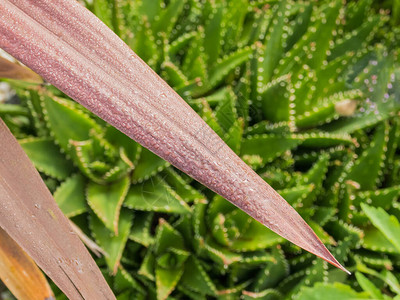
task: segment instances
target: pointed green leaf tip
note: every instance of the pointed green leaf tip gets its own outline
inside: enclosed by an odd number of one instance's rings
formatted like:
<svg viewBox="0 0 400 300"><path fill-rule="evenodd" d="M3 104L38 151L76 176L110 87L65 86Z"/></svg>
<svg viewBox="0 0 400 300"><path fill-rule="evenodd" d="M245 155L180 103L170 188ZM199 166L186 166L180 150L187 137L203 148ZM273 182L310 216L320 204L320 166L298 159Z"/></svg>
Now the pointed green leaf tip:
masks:
<svg viewBox="0 0 400 300"><path fill-rule="evenodd" d="M128 175L122 179L118 181L108 185L99 185L92 182L88 184L87 191L87 200L89 205L96 214L109 230L114 232L115 235L118 235L118 227L120 211L123 202L126 196L130 185L130 181Z"/></svg>

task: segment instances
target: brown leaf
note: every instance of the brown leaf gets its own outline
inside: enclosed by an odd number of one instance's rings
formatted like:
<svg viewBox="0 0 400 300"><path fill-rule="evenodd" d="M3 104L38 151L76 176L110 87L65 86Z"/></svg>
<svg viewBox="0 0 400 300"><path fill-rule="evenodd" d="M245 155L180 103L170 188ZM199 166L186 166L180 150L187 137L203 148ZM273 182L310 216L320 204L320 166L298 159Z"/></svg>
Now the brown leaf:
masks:
<svg viewBox="0 0 400 300"><path fill-rule="evenodd" d="M0 278L17 299L22 300L37 300L54 299L54 296L50 287L45 277L33 261L4 230L0 229Z"/></svg>
<svg viewBox="0 0 400 300"><path fill-rule="evenodd" d="M35 261L38 265L63 291L71 299L115 299L111 291L94 261L69 224L68 220L61 212L35 168L16 140L0 118L0 225Z"/></svg>
<svg viewBox="0 0 400 300"><path fill-rule="evenodd" d="M311 229L293 208L261 178L245 164L187 104L121 40L104 24L90 12L73 0L48 1L44 0L2 0L0 4L0 47L21 61L61 90L111 124L138 142L208 187L224 197L266 226L290 241L344 270Z"/></svg>
<svg viewBox="0 0 400 300"><path fill-rule="evenodd" d="M42 83L43 81L41 77L37 74L31 70L26 67L21 65L18 63L14 63L2 57L0 57L0 78L5 78L10 79L21 80L34 83Z"/></svg>

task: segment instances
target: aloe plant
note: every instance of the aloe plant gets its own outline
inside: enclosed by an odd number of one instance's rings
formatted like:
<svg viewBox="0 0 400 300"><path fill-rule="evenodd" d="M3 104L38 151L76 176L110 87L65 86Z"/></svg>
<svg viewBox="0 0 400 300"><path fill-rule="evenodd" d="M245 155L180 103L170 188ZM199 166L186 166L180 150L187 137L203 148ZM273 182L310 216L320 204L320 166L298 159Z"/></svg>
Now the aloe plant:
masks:
<svg viewBox="0 0 400 300"><path fill-rule="evenodd" d="M370 13L371 1L359 1L343 6L342 1L315 3L244 1L153 1L105 1L95 1L87 6L165 80L242 159L294 207L339 260L358 273L355 279L328 267L326 263L292 245L210 190L204 187L68 98L52 86L29 84L8 80L20 97L22 105L11 114L9 106L0 107L0 113L40 172L63 212L90 233L108 255L97 261L100 267L111 274L108 279L119 299L141 298L146 299L213 298L276 299L295 296L301 299L386 297L398 294L395 272L386 271L398 268L398 240L395 229L398 225L399 169L399 123L395 115L399 112L398 86L399 76L396 43L382 45L380 28L386 28L389 16ZM110 56L97 51L93 54L113 76L125 84L124 90L113 89L116 99L125 97L124 91L130 91L130 85L123 75L130 74L134 80L141 80L129 69L122 75L117 69L124 62L113 60L120 55L110 48ZM87 95L52 78L51 69L37 61L37 65L27 64L84 104ZM199 141L209 141L211 155L218 157L227 150L219 138L208 139L208 128L192 128ZM221 175L218 181L227 183L215 190L231 200L248 184L245 176L234 191L235 177L230 181ZM64 37L69 45L74 38L84 50L107 31L95 29L85 41L79 35ZM288 228L272 216L266 221L253 210L251 214L279 233ZM155 98L169 105L174 92L150 87ZM88 102L88 107L107 120L107 110ZM161 110L175 122L182 123L187 117ZM29 6L30 14L40 13L45 4ZM102 72L87 59L88 74ZM192 113L184 125L190 129L196 117ZM113 122L119 128L131 133L129 125ZM195 170L171 161L189 174ZM57 24L46 23L56 34L60 29ZM117 116L125 113L116 106L112 108ZM150 150L157 152L162 147L152 144ZM202 182L210 184L212 177L206 178L201 176ZM84 14L75 6L64 8ZM161 130L149 122L154 134ZM76 54L71 47L66 58ZM22 62L25 56L15 52ZM161 133L168 137L172 131ZM241 172L238 166L232 172Z"/></svg>

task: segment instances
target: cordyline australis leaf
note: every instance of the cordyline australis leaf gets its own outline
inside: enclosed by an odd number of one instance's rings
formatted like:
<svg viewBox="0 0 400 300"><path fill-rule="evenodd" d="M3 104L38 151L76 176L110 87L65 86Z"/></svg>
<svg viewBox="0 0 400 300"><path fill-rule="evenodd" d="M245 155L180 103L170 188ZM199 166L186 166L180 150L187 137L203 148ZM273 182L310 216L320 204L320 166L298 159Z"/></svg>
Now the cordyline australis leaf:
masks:
<svg viewBox="0 0 400 300"><path fill-rule="evenodd" d="M53 293L46 279L43 274L34 262L6 232L0 228L0 278L18 300L37 300L54 299Z"/></svg>
<svg viewBox="0 0 400 300"><path fill-rule="evenodd" d="M0 118L0 139L1 143L0 160L0 225L35 261L63 291L71 299L115 299L96 264L69 224L67 219L58 207L37 171L14 137Z"/></svg>
<svg viewBox="0 0 400 300"><path fill-rule="evenodd" d="M310 252L345 270L328 251L312 230L290 205L238 157L186 103L121 40L105 25L90 12L73 0L48 1L44 0L3 0L0 4L0 47L24 63L61 90L127 135L227 199L257 220L290 241Z"/></svg>
<svg viewBox="0 0 400 300"><path fill-rule="evenodd" d="M6 78L26 81L36 83L42 83L42 81L41 77L31 70L23 66L16 63L14 63L2 57L0 57L0 78Z"/></svg>

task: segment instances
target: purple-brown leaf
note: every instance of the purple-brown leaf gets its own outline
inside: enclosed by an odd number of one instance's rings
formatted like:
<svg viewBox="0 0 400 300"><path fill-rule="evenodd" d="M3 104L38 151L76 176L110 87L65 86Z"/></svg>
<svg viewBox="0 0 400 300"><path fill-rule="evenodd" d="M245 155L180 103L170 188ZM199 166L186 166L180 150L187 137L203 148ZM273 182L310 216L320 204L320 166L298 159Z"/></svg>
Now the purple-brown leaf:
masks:
<svg viewBox="0 0 400 300"><path fill-rule="evenodd" d="M38 265L63 291L71 299L115 299L110 289L93 259L69 224L68 219L64 216L35 168L14 137L0 118L0 225L35 261Z"/></svg>
<svg viewBox="0 0 400 300"><path fill-rule="evenodd" d="M17 63L14 63L2 57L0 57L0 78L3 78L19 80L35 83L41 83L43 82L41 78L41 77L31 70Z"/></svg>
<svg viewBox="0 0 400 300"><path fill-rule="evenodd" d="M61 90L111 124L138 142L236 205L261 223L295 244L345 270L329 252L307 224L290 205L236 155L188 105L121 40L105 25L90 12L73 0L50 1L46 0L3 0L0 4L0 47L21 61Z"/></svg>

